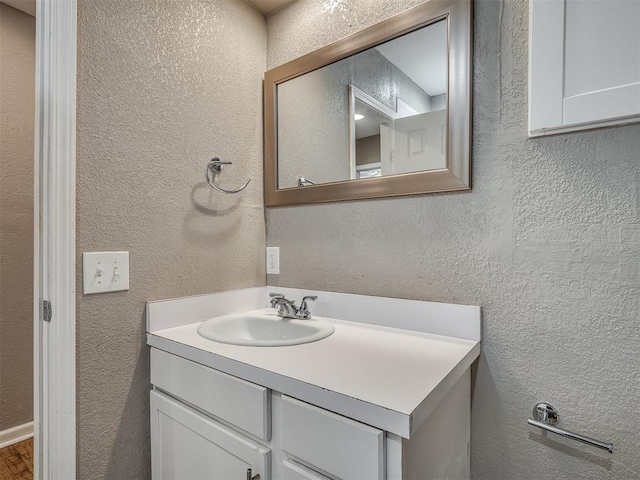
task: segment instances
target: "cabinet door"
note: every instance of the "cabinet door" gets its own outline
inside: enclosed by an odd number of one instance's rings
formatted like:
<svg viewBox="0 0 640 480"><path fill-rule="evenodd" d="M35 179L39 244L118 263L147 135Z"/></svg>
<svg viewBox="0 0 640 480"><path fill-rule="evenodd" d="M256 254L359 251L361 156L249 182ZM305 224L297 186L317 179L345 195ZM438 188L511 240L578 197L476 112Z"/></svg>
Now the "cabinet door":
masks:
<svg viewBox="0 0 640 480"><path fill-rule="evenodd" d="M529 134L533 136L640 121L640 2L623 0L602 0L594 1L572 0L531 0L530 5L529 79Z"/></svg>
<svg viewBox="0 0 640 480"><path fill-rule="evenodd" d="M234 479L243 480L247 478L247 470L252 469L252 475L260 474L261 480L270 479L269 450L225 427L184 405L164 395L151 390L151 429L152 477L156 480L166 479L187 480L216 479L225 480Z"/></svg>

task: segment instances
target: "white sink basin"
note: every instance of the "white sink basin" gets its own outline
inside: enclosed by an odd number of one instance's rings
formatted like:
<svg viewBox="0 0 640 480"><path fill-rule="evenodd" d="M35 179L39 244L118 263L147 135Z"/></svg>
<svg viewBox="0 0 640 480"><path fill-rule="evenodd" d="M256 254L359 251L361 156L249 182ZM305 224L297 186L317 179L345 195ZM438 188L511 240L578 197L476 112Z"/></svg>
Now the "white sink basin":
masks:
<svg viewBox="0 0 640 480"><path fill-rule="evenodd" d="M232 314L214 318L204 321L198 328L198 334L207 339L222 343L247 346L288 346L314 342L325 338L334 333L335 329L331 323L323 319L310 319L306 320L290 319L284 319L276 315L275 310L269 309L237 314Z"/></svg>

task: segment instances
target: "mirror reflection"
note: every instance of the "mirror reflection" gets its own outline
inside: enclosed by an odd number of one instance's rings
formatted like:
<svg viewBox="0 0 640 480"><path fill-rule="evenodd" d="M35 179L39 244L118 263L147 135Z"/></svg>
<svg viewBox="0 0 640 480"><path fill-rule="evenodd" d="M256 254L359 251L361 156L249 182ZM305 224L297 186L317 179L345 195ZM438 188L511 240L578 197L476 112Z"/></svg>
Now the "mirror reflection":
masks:
<svg viewBox="0 0 640 480"><path fill-rule="evenodd" d="M278 188L293 188L353 179L364 179L396 174L447 168L447 129L448 41L447 22L443 20L278 85L277 94Z"/></svg>

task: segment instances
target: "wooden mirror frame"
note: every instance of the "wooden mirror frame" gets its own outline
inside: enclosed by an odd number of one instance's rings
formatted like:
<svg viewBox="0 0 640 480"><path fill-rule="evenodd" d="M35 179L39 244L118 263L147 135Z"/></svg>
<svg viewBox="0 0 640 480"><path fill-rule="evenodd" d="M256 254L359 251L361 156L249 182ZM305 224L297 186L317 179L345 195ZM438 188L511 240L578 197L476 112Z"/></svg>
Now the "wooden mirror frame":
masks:
<svg viewBox="0 0 640 480"><path fill-rule="evenodd" d="M265 207L272 207L307 204L464 190L471 189L472 53L472 22L473 0L431 0L334 43L266 72L264 86L265 168ZM348 180L301 187L278 189L277 142L277 86L282 83L441 20L447 20L448 26L447 167L442 169L399 174L367 179ZM349 152L345 152L345 162L349 162Z"/></svg>

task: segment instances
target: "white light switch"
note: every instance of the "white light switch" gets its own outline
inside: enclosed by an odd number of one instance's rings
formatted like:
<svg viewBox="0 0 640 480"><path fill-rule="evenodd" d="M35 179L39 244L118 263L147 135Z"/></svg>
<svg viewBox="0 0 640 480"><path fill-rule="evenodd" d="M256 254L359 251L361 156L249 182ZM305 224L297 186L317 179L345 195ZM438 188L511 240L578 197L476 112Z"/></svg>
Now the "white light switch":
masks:
<svg viewBox="0 0 640 480"><path fill-rule="evenodd" d="M129 290L129 252L87 252L83 253L83 290L84 294L91 294Z"/></svg>

